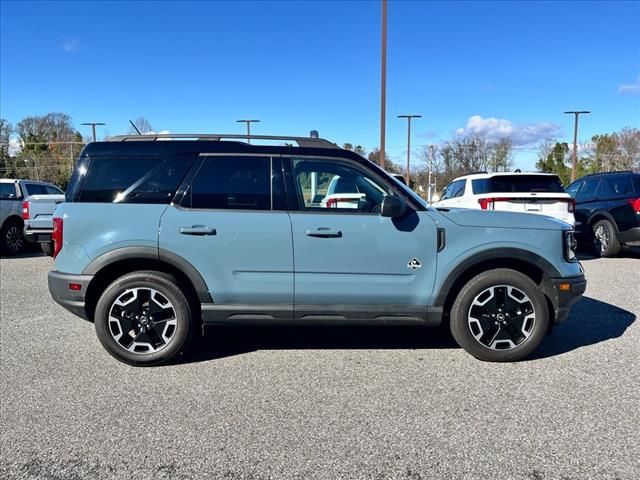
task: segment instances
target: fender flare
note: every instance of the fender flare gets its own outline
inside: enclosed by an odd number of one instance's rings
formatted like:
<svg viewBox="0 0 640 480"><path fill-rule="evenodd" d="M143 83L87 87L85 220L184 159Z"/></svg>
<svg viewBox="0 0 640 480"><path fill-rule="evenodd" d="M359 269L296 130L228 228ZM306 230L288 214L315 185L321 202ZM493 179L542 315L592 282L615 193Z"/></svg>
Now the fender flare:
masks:
<svg viewBox="0 0 640 480"><path fill-rule="evenodd" d="M610 222L613 226L615 232L619 232L617 225L617 223L609 212L605 210L598 210L591 214L588 219L586 223L590 233L592 233L591 230L594 218L599 216L603 217Z"/></svg>
<svg viewBox="0 0 640 480"><path fill-rule="evenodd" d="M439 307L443 307L452 287L461 276L471 268L483 262L491 260L496 260L515 259L532 265L540 269L545 277L552 278L562 277L562 275L555 266L541 256L533 252L517 248L509 247L501 247L472 254L457 264L446 276L439 289L435 298L434 306Z"/></svg>
<svg viewBox="0 0 640 480"><path fill-rule="evenodd" d="M82 273L84 275L95 275L104 268L116 262L129 259L147 259L167 263L181 272L189 279L195 289L201 303L213 303L211 295L205 282L201 275L191 263L182 257L172 252L166 250L153 247L143 246L131 246L118 248L105 253L91 261L85 268Z"/></svg>

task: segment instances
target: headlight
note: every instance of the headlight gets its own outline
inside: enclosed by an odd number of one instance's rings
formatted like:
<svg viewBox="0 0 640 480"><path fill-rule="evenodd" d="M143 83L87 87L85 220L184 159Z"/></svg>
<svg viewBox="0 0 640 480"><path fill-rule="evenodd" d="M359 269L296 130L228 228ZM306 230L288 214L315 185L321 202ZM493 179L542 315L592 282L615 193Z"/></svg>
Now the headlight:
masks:
<svg viewBox="0 0 640 480"><path fill-rule="evenodd" d="M563 244L564 256L565 260L569 262L573 262L578 261L575 252L577 246L577 242L575 238L575 232L572 230L563 231Z"/></svg>

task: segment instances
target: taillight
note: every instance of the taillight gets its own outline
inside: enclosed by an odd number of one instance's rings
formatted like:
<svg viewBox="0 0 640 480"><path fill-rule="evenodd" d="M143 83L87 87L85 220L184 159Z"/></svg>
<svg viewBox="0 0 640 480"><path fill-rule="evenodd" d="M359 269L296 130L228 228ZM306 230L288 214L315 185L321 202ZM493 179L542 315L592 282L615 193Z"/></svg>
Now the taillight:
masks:
<svg viewBox="0 0 640 480"><path fill-rule="evenodd" d="M55 258L61 250L63 245L63 218L57 217L53 217L53 231L51 236L53 243L53 258Z"/></svg>
<svg viewBox="0 0 640 480"><path fill-rule="evenodd" d="M492 198L480 198L478 201L482 210L493 210L494 208L494 199Z"/></svg>
<svg viewBox="0 0 640 480"><path fill-rule="evenodd" d="M637 199L628 199L627 202L631 205L633 209L636 214L640 214L640 198L635 198Z"/></svg>
<svg viewBox="0 0 640 480"><path fill-rule="evenodd" d="M575 211L576 203L575 199L572 198L568 200L568 212L570 213L574 213Z"/></svg>
<svg viewBox="0 0 640 480"><path fill-rule="evenodd" d="M331 198L327 200L326 205L327 208L336 208L338 207L338 203L345 202L352 202L358 199L350 198Z"/></svg>
<svg viewBox="0 0 640 480"><path fill-rule="evenodd" d="M22 204L22 217L24 220L28 220L30 217L30 213L29 211L30 205L28 201L24 201Z"/></svg>

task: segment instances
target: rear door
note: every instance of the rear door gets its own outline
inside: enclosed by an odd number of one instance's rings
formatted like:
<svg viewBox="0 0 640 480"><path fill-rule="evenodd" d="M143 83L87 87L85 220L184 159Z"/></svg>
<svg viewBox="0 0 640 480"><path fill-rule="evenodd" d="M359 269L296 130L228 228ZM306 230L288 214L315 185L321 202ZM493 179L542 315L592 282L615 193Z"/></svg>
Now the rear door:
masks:
<svg viewBox="0 0 640 480"><path fill-rule="evenodd" d="M432 290L436 271L437 229L434 221L424 212L415 212L402 220L380 217L380 205L384 196L394 194L389 185L360 165L340 159L301 157L284 160L287 168L287 191L292 209L291 213L294 247L295 285L295 318L299 321L343 321L347 320L410 321L424 320L427 311L426 304ZM317 196L332 196L327 187L337 175L362 197L356 207L336 202L315 201Z"/></svg>
<svg viewBox="0 0 640 480"><path fill-rule="evenodd" d="M175 203L169 206L161 219L159 241L160 255L167 251L177 254L194 266L202 276L215 303L202 312L206 321L218 322L291 320L293 305L293 251L290 220L284 204L280 158L255 155L203 154L185 190Z"/></svg>

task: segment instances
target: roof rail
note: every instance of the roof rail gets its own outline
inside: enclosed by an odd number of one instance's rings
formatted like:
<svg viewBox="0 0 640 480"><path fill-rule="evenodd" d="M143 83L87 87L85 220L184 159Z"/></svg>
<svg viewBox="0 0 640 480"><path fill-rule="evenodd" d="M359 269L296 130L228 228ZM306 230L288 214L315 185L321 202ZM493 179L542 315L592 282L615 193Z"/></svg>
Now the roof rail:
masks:
<svg viewBox="0 0 640 480"><path fill-rule="evenodd" d="M634 172L630 170L620 170L618 171L598 172L588 174L584 175L581 178L598 175L612 174L629 173L633 174Z"/></svg>
<svg viewBox="0 0 640 480"><path fill-rule="evenodd" d="M109 142L128 141L151 141L176 139L181 140L220 141L228 139L239 141L240 140L277 140L295 142L300 147L332 148L335 149L340 149L336 144L321 138L285 136L250 135L234 134L144 134L142 135L123 135L111 137Z"/></svg>

